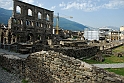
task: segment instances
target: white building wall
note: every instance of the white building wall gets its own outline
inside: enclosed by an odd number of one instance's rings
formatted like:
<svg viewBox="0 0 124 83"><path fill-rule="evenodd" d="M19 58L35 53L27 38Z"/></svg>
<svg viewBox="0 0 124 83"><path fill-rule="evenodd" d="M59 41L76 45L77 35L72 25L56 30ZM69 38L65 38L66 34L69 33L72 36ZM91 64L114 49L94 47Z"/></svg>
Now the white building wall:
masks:
<svg viewBox="0 0 124 83"><path fill-rule="evenodd" d="M99 31L90 31L86 30L85 29L84 34L85 39L92 40L99 40Z"/></svg>

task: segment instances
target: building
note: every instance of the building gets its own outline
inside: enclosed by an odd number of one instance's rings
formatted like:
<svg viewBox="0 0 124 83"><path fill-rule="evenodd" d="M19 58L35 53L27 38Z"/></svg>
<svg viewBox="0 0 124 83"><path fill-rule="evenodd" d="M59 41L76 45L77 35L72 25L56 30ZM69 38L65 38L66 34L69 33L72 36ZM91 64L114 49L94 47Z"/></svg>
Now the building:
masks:
<svg viewBox="0 0 124 83"><path fill-rule="evenodd" d="M90 30L86 28L84 31L84 36L85 40L99 40L99 30Z"/></svg>
<svg viewBox="0 0 124 83"><path fill-rule="evenodd" d="M34 52L37 51L41 50L44 46L49 44L49 40L52 39L53 39L53 11L49 10L39 7L33 5L17 0L13 0L13 12L12 16L9 20L8 22L8 26L6 28L3 26L0 27L0 33L0 47L4 47L4 49L8 49L8 48L17 52L24 53Z"/></svg>
<svg viewBox="0 0 124 83"><path fill-rule="evenodd" d="M111 38L110 33L112 30L111 28L105 28L107 27L103 28L99 28L99 40L105 40L110 41L111 40L110 36Z"/></svg>
<svg viewBox="0 0 124 83"><path fill-rule="evenodd" d="M120 29L121 34L120 35L121 40L124 40L124 26L121 26Z"/></svg>
<svg viewBox="0 0 124 83"><path fill-rule="evenodd" d="M52 11L42 8L26 3L23 2L18 0L13 0L14 2L13 10L13 14L11 18L10 17L9 22L8 24L10 29L11 27L11 33L12 31L11 35L12 35L11 43L16 43L14 42L23 43L31 42L33 43L37 41L38 40L42 41L42 43L46 44L44 43L48 40L46 39L50 39L52 38L53 22L53 11Z"/></svg>
<svg viewBox="0 0 124 83"><path fill-rule="evenodd" d="M119 31L111 31L111 36L110 34L111 38L111 41L116 41L121 39L120 34L122 33Z"/></svg>

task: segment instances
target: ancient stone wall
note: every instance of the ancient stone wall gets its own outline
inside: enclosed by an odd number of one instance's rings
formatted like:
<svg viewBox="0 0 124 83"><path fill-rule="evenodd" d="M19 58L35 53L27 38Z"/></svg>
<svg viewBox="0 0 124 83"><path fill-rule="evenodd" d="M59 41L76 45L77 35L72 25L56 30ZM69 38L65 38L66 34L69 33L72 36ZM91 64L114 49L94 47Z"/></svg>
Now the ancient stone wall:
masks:
<svg viewBox="0 0 124 83"><path fill-rule="evenodd" d="M72 57L69 57L60 53L52 51L42 51L40 52L32 53L32 54L28 56L29 57L25 60L21 60L20 58L13 58L12 56L10 57L3 54L1 54L0 59L0 65L10 70L10 71L14 69L17 70L16 72L22 73L20 74L26 78L28 78L31 82L36 83L124 83L124 77L113 74L108 72L103 69L98 68L88 64L84 62L79 60ZM10 65L11 64L13 65ZM18 67L20 68L17 68Z"/></svg>
<svg viewBox="0 0 124 83"><path fill-rule="evenodd" d="M25 67L25 59L23 59L13 55L9 55L4 53L1 53L0 56L0 66L1 66L6 70L9 72L16 74L20 74L20 77L22 75L23 77L22 73L26 70L24 69Z"/></svg>
<svg viewBox="0 0 124 83"><path fill-rule="evenodd" d="M88 58L94 56L99 50L100 49L96 46L92 46L88 47L89 46L85 47L80 47L82 48L76 47L64 47L54 48L50 50L54 50L54 51L62 53L71 57L74 57L79 59L80 58Z"/></svg>
<svg viewBox="0 0 124 83"><path fill-rule="evenodd" d="M52 37L53 21L53 11L48 10L34 5L23 2L19 0L13 0L13 14L9 21L9 27L11 27L12 35L11 33L12 37L12 43L16 42L20 43L19 42L23 43L30 42L34 42L38 40L42 40L43 43L45 43L47 38L51 39Z"/></svg>

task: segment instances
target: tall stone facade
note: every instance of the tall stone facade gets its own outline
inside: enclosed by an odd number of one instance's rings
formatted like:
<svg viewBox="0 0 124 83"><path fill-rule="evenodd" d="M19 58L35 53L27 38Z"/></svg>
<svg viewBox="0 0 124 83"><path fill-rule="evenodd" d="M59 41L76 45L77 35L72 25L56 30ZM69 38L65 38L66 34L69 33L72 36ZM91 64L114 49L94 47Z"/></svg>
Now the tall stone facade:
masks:
<svg viewBox="0 0 124 83"><path fill-rule="evenodd" d="M42 8L26 3L23 2L18 0L13 0L14 5L13 6L13 14L11 18L9 20L8 26L11 28L12 34L11 34L13 37L11 42L14 43L12 42L23 43L31 42L33 43L37 41L38 40L42 41L42 43L46 43L44 42L48 39L51 39L52 37L53 21L53 11L52 11Z"/></svg>

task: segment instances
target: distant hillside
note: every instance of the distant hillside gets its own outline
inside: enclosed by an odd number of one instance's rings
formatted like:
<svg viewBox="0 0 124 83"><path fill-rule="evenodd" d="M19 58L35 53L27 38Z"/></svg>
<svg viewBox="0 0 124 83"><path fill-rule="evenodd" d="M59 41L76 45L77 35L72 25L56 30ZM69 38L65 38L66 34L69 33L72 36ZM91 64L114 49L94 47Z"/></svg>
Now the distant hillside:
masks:
<svg viewBox="0 0 124 83"><path fill-rule="evenodd" d="M83 25L73 21L71 21L67 19L63 18L59 18L59 27L63 28L62 29L76 31L81 31L85 29L83 28L87 28L87 27ZM12 10L8 10L1 8L0 9L0 23L8 24L6 23L8 23L8 19L12 16ZM56 26L56 18L54 18L54 26Z"/></svg>
<svg viewBox="0 0 124 83"><path fill-rule="evenodd" d="M87 28L87 27L83 25L73 21L71 21L67 19L63 18L59 18L59 27L66 30L79 31L81 31L85 29L83 28ZM54 18L54 26L56 26L56 18Z"/></svg>
<svg viewBox="0 0 124 83"><path fill-rule="evenodd" d="M7 10L2 8L0 8L0 23L8 24L8 20L12 15L12 11L11 10Z"/></svg>

